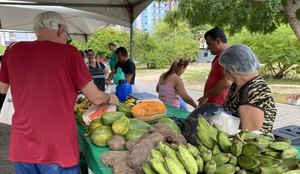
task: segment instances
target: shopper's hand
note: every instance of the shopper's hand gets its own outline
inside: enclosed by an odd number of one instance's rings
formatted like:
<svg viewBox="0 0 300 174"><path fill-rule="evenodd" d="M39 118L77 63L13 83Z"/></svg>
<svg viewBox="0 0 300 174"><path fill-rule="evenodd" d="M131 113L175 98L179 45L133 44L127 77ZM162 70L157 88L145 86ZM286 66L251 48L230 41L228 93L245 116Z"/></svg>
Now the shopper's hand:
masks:
<svg viewBox="0 0 300 174"><path fill-rule="evenodd" d="M113 85L115 83L110 82L112 81L105 80L105 84L108 85Z"/></svg>
<svg viewBox="0 0 300 174"><path fill-rule="evenodd" d="M206 103L208 99L209 98L207 98L203 96L201 97L197 100L198 102L198 107Z"/></svg>
<svg viewBox="0 0 300 174"><path fill-rule="evenodd" d="M117 96L111 93L107 94L109 95L109 104L119 105L119 99L116 97Z"/></svg>

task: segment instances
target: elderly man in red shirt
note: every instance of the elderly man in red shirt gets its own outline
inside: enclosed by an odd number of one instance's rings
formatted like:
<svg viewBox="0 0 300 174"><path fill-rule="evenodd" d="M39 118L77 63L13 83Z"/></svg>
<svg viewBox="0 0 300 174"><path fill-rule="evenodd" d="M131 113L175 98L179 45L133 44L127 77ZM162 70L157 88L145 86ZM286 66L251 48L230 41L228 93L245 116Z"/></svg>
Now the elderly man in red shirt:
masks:
<svg viewBox="0 0 300 174"><path fill-rule="evenodd" d="M227 39L225 34L222 29L221 29L217 27L212 29L205 33L205 37L208 48L210 50L211 54L216 55L212 63L212 66L204 88L204 92L203 96L198 99L198 106L201 106L202 104L209 103L215 103L219 105L223 105L227 95L229 87L231 86L232 82L226 78L224 73L224 69L219 63L219 58L222 52L228 47L227 43Z"/></svg>
<svg viewBox="0 0 300 174"><path fill-rule="evenodd" d="M5 52L0 73L0 93L5 94L10 85L13 99L15 112L13 116L12 121L9 154L9 159L15 163L16 171L17 174L66 173L73 174L79 174L79 149L76 125L73 109L76 101L78 91L81 90L91 103L98 105L107 103L118 104L118 99L114 95L104 93L97 88L79 52L74 46L68 45L68 30L66 22L62 16L55 12L44 12L36 16L34 20L34 29L38 40L27 42L18 42L9 46Z"/></svg>

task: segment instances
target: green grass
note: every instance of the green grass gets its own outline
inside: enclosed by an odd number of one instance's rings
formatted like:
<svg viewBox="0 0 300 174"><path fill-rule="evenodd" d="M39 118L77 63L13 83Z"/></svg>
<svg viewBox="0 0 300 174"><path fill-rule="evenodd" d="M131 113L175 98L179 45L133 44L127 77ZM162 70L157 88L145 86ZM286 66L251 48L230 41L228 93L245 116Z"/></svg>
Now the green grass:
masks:
<svg viewBox="0 0 300 174"><path fill-rule="evenodd" d="M158 69L147 69L146 66L137 66L136 71L137 76L145 76L153 74L160 74L168 70L166 69L168 68Z"/></svg>
<svg viewBox="0 0 300 174"><path fill-rule="evenodd" d="M200 82L198 81L205 82L206 79L204 79L208 76L209 72L210 71L204 70L201 71L197 70L188 70L190 71L186 71L182 76L183 79L190 82L195 81Z"/></svg>
<svg viewBox="0 0 300 174"><path fill-rule="evenodd" d="M300 79L265 79L268 84L277 84L292 85L300 85Z"/></svg>

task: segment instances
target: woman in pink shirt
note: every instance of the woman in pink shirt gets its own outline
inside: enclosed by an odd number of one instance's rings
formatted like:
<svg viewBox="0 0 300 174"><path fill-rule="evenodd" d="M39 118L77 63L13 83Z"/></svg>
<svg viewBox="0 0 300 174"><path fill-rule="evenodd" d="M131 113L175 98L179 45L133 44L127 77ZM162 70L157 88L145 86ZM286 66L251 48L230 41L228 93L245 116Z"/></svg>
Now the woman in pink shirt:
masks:
<svg viewBox="0 0 300 174"><path fill-rule="evenodd" d="M174 61L171 66L169 70L161 75L159 79L159 81L157 85L156 90L159 94L159 99L163 102L170 105L174 106L178 108L182 108L181 105L181 101L180 103L181 98L187 103L195 108L197 107L197 105L193 99L188 95L185 89L183 81L180 76L184 73L188 65L188 61L184 59L180 58Z"/></svg>

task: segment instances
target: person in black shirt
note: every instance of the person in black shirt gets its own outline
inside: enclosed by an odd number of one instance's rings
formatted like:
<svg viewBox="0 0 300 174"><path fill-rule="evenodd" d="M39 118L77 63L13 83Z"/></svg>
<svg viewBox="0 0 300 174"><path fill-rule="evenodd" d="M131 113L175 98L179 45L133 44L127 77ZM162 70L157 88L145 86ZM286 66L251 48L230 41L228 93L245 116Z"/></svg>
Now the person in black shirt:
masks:
<svg viewBox="0 0 300 174"><path fill-rule="evenodd" d="M106 81L107 84L111 84L110 80L111 81L114 75L119 67L121 68L125 75L125 77L128 83L133 84L134 84L135 80L136 68L134 62L130 59L128 58L128 54L126 49L123 47L119 47L116 51L116 53L118 61L114 68L109 75Z"/></svg>

